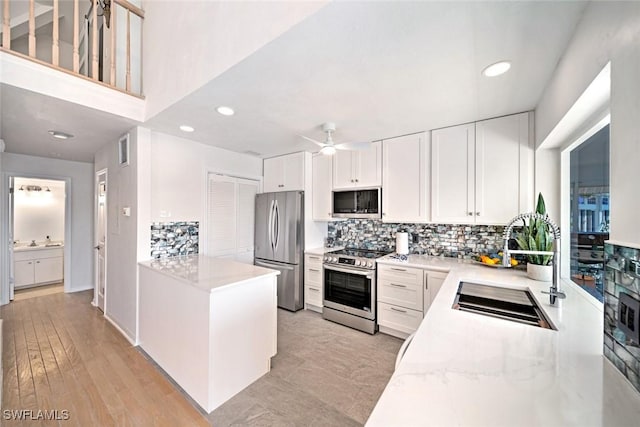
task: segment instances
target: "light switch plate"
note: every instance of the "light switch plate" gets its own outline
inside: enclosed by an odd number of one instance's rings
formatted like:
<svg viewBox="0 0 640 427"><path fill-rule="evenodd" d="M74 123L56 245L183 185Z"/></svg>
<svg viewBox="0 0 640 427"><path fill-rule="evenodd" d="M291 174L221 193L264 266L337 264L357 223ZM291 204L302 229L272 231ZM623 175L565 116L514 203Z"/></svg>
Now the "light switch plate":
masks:
<svg viewBox="0 0 640 427"><path fill-rule="evenodd" d="M131 214L131 208L129 207L123 207L122 210L122 214L125 216L129 217Z"/></svg>
<svg viewBox="0 0 640 427"><path fill-rule="evenodd" d="M621 292L619 296L617 327L622 331L623 331L627 338L640 345L640 302L627 293Z"/></svg>

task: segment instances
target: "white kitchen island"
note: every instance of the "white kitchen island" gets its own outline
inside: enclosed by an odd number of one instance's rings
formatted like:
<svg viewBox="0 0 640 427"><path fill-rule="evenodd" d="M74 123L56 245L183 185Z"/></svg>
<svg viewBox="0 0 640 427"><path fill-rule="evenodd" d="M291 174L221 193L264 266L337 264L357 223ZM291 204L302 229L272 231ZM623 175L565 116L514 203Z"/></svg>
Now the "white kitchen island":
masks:
<svg viewBox="0 0 640 427"><path fill-rule="evenodd" d="M199 255L139 262L139 346L206 411L210 412L270 370L270 362L277 350L277 271L251 265Z"/></svg>
<svg viewBox="0 0 640 427"><path fill-rule="evenodd" d="M547 296L540 292L549 288L550 283L530 281L523 271L491 268L449 258L411 255L403 266L447 271L448 275L415 334L413 339L367 422L368 427L387 426L545 426L640 426L640 395L603 355L603 306L572 284L563 281L562 286L568 297L552 307ZM452 309L458 286L461 281L530 290L557 330L544 329L500 319ZM399 262L386 257L378 260L379 264L399 266Z"/></svg>

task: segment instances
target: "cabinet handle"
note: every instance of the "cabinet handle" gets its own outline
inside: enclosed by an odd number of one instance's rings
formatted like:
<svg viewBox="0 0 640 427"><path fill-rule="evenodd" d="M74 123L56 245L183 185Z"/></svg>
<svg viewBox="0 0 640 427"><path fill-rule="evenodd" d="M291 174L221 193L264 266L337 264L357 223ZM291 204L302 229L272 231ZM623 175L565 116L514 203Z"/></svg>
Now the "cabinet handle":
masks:
<svg viewBox="0 0 640 427"><path fill-rule="evenodd" d="M480 216L480 212L476 212L476 216Z"/></svg>
<svg viewBox="0 0 640 427"><path fill-rule="evenodd" d="M391 309L391 310L402 313L406 314L408 312L405 310L399 309L394 307L390 307Z"/></svg>
<svg viewBox="0 0 640 427"><path fill-rule="evenodd" d="M400 271L406 272L407 270L405 269L393 267L391 267L391 270Z"/></svg>
<svg viewBox="0 0 640 427"><path fill-rule="evenodd" d="M319 289L313 288L309 287L311 288L308 288L310 291L319 292Z"/></svg>
<svg viewBox="0 0 640 427"><path fill-rule="evenodd" d="M278 187L281 188L285 186L283 184L279 184Z"/></svg>
<svg viewBox="0 0 640 427"><path fill-rule="evenodd" d="M316 256L309 256L309 259L320 260L320 258Z"/></svg>
<svg viewBox="0 0 640 427"><path fill-rule="evenodd" d="M31 260L30 262L29 260L28 265L32 264Z"/></svg>
<svg viewBox="0 0 640 427"><path fill-rule="evenodd" d="M355 181L352 179L349 181L353 183Z"/></svg>
<svg viewBox="0 0 640 427"><path fill-rule="evenodd" d="M382 213L382 216L386 216L387 214L386 213Z"/></svg>
<svg viewBox="0 0 640 427"><path fill-rule="evenodd" d="M468 212L468 216L473 216L473 212Z"/></svg>
<svg viewBox="0 0 640 427"><path fill-rule="evenodd" d="M40 263L40 261L36 261L36 263Z"/></svg>
<svg viewBox="0 0 640 427"><path fill-rule="evenodd" d="M315 269L311 269L310 267L309 271L319 272L321 270Z"/></svg>
<svg viewBox="0 0 640 427"><path fill-rule="evenodd" d="M401 288L407 288L407 286L402 284L400 284L390 283L391 286Z"/></svg>
<svg viewBox="0 0 640 427"><path fill-rule="evenodd" d="M355 179L355 182L359 182L359 180L357 179Z"/></svg>

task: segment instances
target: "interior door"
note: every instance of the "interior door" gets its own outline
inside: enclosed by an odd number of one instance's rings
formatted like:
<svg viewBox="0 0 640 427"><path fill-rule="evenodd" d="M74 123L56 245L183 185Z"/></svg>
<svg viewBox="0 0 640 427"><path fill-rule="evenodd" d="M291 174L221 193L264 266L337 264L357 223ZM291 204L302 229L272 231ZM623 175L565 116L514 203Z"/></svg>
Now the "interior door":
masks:
<svg viewBox="0 0 640 427"><path fill-rule="evenodd" d="M14 183L14 177L9 177L9 195L8 218L8 251L9 281L9 300L14 300L15 280L14 249Z"/></svg>
<svg viewBox="0 0 640 427"><path fill-rule="evenodd" d="M96 192L96 243L95 247L96 251L96 278L97 290L95 299L97 307L104 312L105 310L106 288L106 276L107 272L106 268L107 244L107 171L98 172L96 181L97 185Z"/></svg>

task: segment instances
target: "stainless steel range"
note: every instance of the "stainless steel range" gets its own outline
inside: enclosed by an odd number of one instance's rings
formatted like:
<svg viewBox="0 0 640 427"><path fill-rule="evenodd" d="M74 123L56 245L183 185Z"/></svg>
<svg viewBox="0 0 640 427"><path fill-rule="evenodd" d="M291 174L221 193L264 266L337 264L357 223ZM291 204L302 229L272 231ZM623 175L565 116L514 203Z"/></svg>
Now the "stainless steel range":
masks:
<svg viewBox="0 0 640 427"><path fill-rule="evenodd" d="M357 249L346 249L326 254L324 258L324 301L323 318L372 334L377 331L376 316L376 259L387 254L386 252Z"/></svg>

